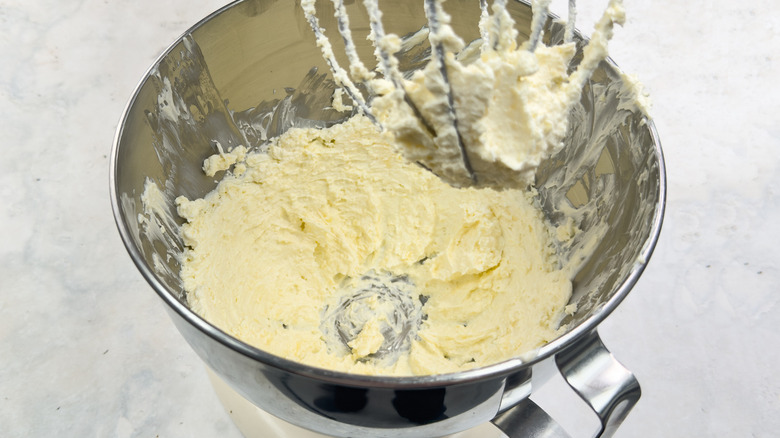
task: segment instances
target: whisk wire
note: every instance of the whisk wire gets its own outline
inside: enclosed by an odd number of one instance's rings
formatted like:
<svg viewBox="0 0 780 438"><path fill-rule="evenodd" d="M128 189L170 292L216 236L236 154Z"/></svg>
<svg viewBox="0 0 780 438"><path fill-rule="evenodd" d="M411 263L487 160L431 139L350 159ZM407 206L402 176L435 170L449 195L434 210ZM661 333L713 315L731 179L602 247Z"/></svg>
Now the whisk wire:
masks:
<svg viewBox="0 0 780 438"><path fill-rule="evenodd" d="M465 169L473 183L477 184L477 178L474 172L458 126L458 117L455 108L454 96L452 91L452 87L448 77L445 48L441 42L436 40L436 35L438 35L440 30L440 17L443 12L439 9L441 5L435 0L425 0L425 12L430 31L429 36L432 50L431 61L436 63L442 78L442 84L448 102L447 115L448 120L452 127L454 132L457 137L457 141L461 156Z"/></svg>
<svg viewBox="0 0 780 438"><path fill-rule="evenodd" d="M380 69L385 78L389 79L395 88L401 91L405 102L410 108L415 116L426 130L432 137L436 137L436 131L429 122L423 115L416 104L407 93L403 84L403 78L399 68L397 58L389 53L384 47L383 41L385 37L385 33L381 18L381 12L378 6L377 0L364 0L364 5L368 13L371 32L371 37L374 41L375 55L379 64Z"/></svg>
<svg viewBox="0 0 780 438"><path fill-rule="evenodd" d="M528 49L531 53L535 51L541 39L544 22L546 21L551 0L534 0L532 3L532 13L531 34L529 38Z"/></svg>
<svg viewBox="0 0 780 438"><path fill-rule="evenodd" d="M372 123L380 125L372 113L361 93L346 71L340 66L334 55L329 39L324 35L324 31L320 25L316 13L314 1L303 1L302 6L306 18L315 35L316 41L321 50L323 57L331 70L333 74L335 82L344 89L346 93ZM341 14L337 8L337 15Z"/></svg>

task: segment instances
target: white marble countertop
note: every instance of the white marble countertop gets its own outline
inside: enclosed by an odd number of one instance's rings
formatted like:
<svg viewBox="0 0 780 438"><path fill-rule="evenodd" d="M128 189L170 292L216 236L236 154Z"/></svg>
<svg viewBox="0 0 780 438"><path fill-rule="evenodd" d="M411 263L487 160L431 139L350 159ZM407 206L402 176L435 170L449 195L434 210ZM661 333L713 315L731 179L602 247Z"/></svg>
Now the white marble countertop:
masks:
<svg viewBox="0 0 780 438"><path fill-rule="evenodd" d="M7 0L0 2L0 140L3 145L0 172L0 435L13 437L86 436L148 437L241 436L211 390L204 368L170 322L159 299L136 270L123 247L113 221L108 194L109 151L121 112L138 80L160 52L191 25L225 3L218 0L188 0L113 2L98 0ZM780 222L780 87L780 3L774 0L728 1L625 0L630 17L612 45L612 55L625 71L638 74L652 94L654 118L665 149L668 178L667 214L661 238L650 265L628 298L601 326L600 332L609 349L640 378L644 395L617 435L629 437L745 436L767 437L780 435L780 379L775 375L780 358L780 252L777 229ZM554 383L539 394L541 404L566 415L572 395ZM584 1L579 23L591 23L604 2Z"/></svg>

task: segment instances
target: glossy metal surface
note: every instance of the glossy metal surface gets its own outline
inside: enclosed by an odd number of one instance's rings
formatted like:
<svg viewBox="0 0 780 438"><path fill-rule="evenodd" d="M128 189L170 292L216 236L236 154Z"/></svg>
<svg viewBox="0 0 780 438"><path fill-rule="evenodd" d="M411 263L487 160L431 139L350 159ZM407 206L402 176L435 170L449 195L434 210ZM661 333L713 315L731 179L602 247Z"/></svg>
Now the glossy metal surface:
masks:
<svg viewBox="0 0 780 438"><path fill-rule="evenodd" d="M251 0L234 2L193 27L169 48L141 81L122 118L112 153L111 197L119 232L135 265L167 305L172 320L193 349L227 383L259 407L287 421L320 432L338 436L385 436L434 437L456 432L487 421L502 412L496 423L517 427L551 425L525 400L553 361L574 388L601 417L608 437L640 395L634 378L614 361L595 335L595 327L620 303L642 273L660 232L665 196L665 181L662 154L652 122L627 107L619 72L607 62L597 71L572 116L572 132L563 151L542 166L538 179L541 206L552 223L560 223L566 214L580 215L582 231L571 245L560 248L565 258L576 258L578 244L588 239L597 242L593 254L575 277L572 301L578 310L565 320L566 332L534 353L487 367L453 374L407 378L356 376L314 368L273 356L226 335L191 311L178 278L178 257L182 249L174 203L175 196L202 197L216 185L200 170L203 159L216 152L215 140L225 147L242 144L262 149L263 141L292 127L326 126L349 117L329 107L333 84L298 4L284 0ZM402 35L420 30L423 23L422 2L406 0L384 9L385 29ZM446 5L456 31L467 40L478 38L479 2L449 0ZM356 10L349 13L360 56L370 61L372 48L364 38L368 30L367 17ZM141 198L147 179L162 189L165 204L160 211L144 210ZM402 52L402 69L417 69L426 62L426 52L412 44ZM527 38L531 15L526 4L512 2L509 6L523 37ZM329 30L336 30L330 1L320 5L322 25ZM548 21L544 38L548 43L563 39L564 27ZM360 8L357 1L347 8Z"/></svg>

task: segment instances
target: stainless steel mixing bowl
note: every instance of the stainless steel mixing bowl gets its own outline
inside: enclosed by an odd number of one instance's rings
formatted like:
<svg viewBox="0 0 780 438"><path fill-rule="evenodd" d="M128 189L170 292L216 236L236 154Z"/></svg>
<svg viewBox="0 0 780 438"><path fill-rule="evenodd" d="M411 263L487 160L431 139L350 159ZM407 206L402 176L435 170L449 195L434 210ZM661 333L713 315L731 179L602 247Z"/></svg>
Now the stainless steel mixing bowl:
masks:
<svg viewBox="0 0 780 438"><path fill-rule="evenodd" d="M543 164L537 178L541 206L552 223L562 223L568 215L577 218L583 231L559 250L567 263L579 262L586 242L596 243L573 281L575 313L564 320L566 332L538 350L491 366L458 373L417 377L377 377L350 375L299 364L254 348L222 332L190 310L178 276L181 247L174 197L200 198L215 187L215 179L206 177L200 168L204 158L216 152L217 141L225 148L240 144L256 147L291 127L327 126L349 117L329 107L334 86L298 3L285 0L247 0L234 2L192 27L160 57L140 82L123 115L113 147L110 182L113 209L121 237L138 269L166 304L169 315L186 340L209 367L246 399L276 416L309 429L336 436L384 437L389 436L432 437L458 432L491 419L511 436L551 436L562 429L528 398L534 386L557 370L601 418L601 436L611 435L641 395L637 380L610 355L597 336L596 326L615 309L636 282L645 267L660 232L665 200L665 177L661 148L652 122L634 108L615 64L604 61L586 88L580 104L574 109L566 148ZM386 29L404 36L424 27L421 0L397 0L383 7ZM446 3L456 31L468 41L477 38L478 1L451 0ZM348 4L354 36L364 61L372 60L371 45L362 38L368 33L367 18L356 1ZM417 69L426 62L425 46L408 45L402 53L402 69ZM527 36L531 14L527 4L511 1L509 7L523 38ZM146 181L161 188L161 206L141 201ZM548 44L562 40L563 26L550 19L546 25L545 39ZM335 30L331 2L320 2L320 19L326 30Z"/></svg>

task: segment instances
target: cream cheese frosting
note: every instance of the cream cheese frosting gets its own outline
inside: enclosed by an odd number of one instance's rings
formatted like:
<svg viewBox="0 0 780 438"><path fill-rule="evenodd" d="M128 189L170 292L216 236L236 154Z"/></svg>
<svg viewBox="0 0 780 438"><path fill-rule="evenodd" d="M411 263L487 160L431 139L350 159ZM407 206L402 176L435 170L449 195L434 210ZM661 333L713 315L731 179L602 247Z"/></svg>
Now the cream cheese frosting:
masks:
<svg viewBox="0 0 780 438"><path fill-rule="evenodd" d="M192 310L225 332L262 350L309 365L354 373L392 375L422 375L452 372L499 362L540 346L557 336L559 322L572 290L567 271L559 269L554 249L555 230L550 228L533 202L534 191L453 188L426 170L399 155L392 136L383 132L361 115L327 129L292 129L275 141L266 153L247 153L242 147L207 160L208 167L240 160L236 170L226 173L215 190L199 200L176 199L179 214L188 221L180 229L186 248L182 258L181 276ZM380 284L402 283L395 292L406 299L406 319L414 322L407 344L385 354L377 354L393 328L393 316L400 306L380 293L358 301L352 292L367 289L353 284L373 278ZM345 298L353 300L345 311L354 331L340 339L327 320Z"/></svg>

